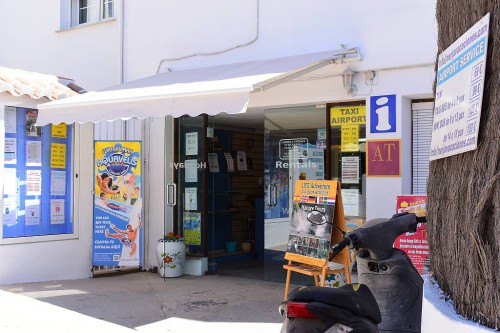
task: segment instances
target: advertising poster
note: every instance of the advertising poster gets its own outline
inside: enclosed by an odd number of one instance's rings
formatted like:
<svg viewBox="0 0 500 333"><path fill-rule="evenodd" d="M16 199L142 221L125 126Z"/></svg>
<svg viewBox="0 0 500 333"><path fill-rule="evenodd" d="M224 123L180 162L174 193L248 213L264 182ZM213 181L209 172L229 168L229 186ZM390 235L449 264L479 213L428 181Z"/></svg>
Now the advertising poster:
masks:
<svg viewBox="0 0 500 333"><path fill-rule="evenodd" d="M201 245L201 213L197 212L184 212L183 217L183 230L184 240L185 244L190 245Z"/></svg>
<svg viewBox="0 0 500 333"><path fill-rule="evenodd" d="M314 181L300 180L296 182L290 231L287 247L287 252L314 258L324 259L328 258L334 212L336 195L336 187L333 186L331 181Z"/></svg>
<svg viewBox="0 0 500 333"><path fill-rule="evenodd" d="M476 149L478 136L484 85L488 44L490 13L484 17L439 55L438 63L432 137L430 151L430 161L458 154Z"/></svg>
<svg viewBox="0 0 500 333"><path fill-rule="evenodd" d="M94 165L95 179L93 246L93 265L112 266L139 266L141 262L142 223L141 219L142 199L142 177L141 170L142 154L140 141L95 141L95 158Z"/></svg>
<svg viewBox="0 0 500 333"><path fill-rule="evenodd" d="M403 250L408 256L420 274L424 273L424 266L427 264L426 261L429 255L429 248L426 233L426 225L419 222L416 233L407 233L398 237L394 243L394 247ZM416 214L418 216L426 216L426 196L421 196L409 195L407 196L397 196L397 213L407 212Z"/></svg>
<svg viewBox="0 0 500 333"><path fill-rule="evenodd" d="M37 120L38 112L37 110L29 110L27 111L26 112L26 135L29 136L37 137L41 137L41 127L39 126L35 126L36 120Z"/></svg>

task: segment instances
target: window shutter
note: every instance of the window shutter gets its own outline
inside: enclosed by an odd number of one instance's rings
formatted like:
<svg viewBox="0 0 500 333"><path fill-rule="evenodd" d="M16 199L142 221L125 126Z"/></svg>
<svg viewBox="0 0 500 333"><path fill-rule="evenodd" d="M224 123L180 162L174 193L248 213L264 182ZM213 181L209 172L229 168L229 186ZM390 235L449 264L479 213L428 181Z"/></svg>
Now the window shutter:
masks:
<svg viewBox="0 0 500 333"><path fill-rule="evenodd" d="M412 106L412 194L426 194L427 182L429 171L429 155L432 133L433 115L434 103L430 102L423 103L413 103Z"/></svg>

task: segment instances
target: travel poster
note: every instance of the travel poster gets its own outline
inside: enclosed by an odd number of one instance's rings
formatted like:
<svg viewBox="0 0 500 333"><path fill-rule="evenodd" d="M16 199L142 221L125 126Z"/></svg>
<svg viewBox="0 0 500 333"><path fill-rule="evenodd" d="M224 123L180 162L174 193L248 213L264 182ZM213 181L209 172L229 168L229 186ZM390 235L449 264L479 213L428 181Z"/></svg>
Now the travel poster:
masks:
<svg viewBox="0 0 500 333"><path fill-rule="evenodd" d="M183 212L183 228L184 242L188 245L201 245L201 213L197 212Z"/></svg>
<svg viewBox="0 0 500 333"><path fill-rule="evenodd" d="M294 198L290 231L287 247L287 252L314 258L324 259L328 258L335 204L337 187L335 182L322 180L298 180L295 187Z"/></svg>
<svg viewBox="0 0 500 333"><path fill-rule="evenodd" d="M142 191L141 187L142 181L141 167L142 157L140 141L95 141L94 151L95 155L94 174L94 217L93 240L93 265L104 266L139 266L141 262L141 244L142 222L141 218L142 200Z"/></svg>
<svg viewBox="0 0 500 333"><path fill-rule="evenodd" d="M403 250L409 257L413 264L419 272L420 274L425 273L424 267L428 264L429 250L427 239L426 224L418 223L417 230L415 233L407 233L402 235L397 238L394 244L394 247ZM407 212L410 213L414 213L418 216L426 216L426 196L409 195L405 196L397 196L397 213Z"/></svg>

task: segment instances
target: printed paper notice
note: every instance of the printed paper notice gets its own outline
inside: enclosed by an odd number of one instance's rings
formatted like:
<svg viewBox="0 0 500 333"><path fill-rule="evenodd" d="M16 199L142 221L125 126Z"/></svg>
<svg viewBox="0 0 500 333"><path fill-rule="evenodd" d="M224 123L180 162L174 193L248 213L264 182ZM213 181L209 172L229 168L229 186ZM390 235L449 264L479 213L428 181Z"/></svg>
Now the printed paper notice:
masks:
<svg viewBox="0 0 500 333"><path fill-rule="evenodd" d="M246 155L245 151L237 151L237 166L239 171L247 171Z"/></svg>
<svg viewBox="0 0 500 333"><path fill-rule="evenodd" d="M64 171L58 171L52 170L51 173L50 195L57 196L63 196L65 195L66 183L66 172Z"/></svg>
<svg viewBox="0 0 500 333"><path fill-rule="evenodd" d="M186 211L193 211L197 210L197 187L186 187L185 190L185 202L184 206Z"/></svg>
<svg viewBox="0 0 500 333"><path fill-rule="evenodd" d="M52 125L52 137L59 138L67 138L67 125L64 123L62 123L58 125Z"/></svg>
<svg viewBox="0 0 500 333"><path fill-rule="evenodd" d="M185 160L185 165L184 163L185 169L185 182L196 182L198 181L197 176L197 171L198 163L196 159L191 159L193 160Z"/></svg>
<svg viewBox="0 0 500 333"><path fill-rule="evenodd" d="M41 170L27 170L26 173L26 195L29 196L37 195L41 195Z"/></svg>
<svg viewBox="0 0 500 333"><path fill-rule="evenodd" d="M190 133L186 133L186 155L198 155L198 133L196 132L192 132Z"/></svg>
<svg viewBox="0 0 500 333"><path fill-rule="evenodd" d="M5 138L5 143L4 148L5 146L4 155L4 163L7 164L16 164L17 162L17 142L16 138Z"/></svg>
<svg viewBox="0 0 500 333"><path fill-rule="evenodd" d="M39 225L40 223L40 201L38 200L26 200L25 203L25 225Z"/></svg>
<svg viewBox="0 0 500 333"><path fill-rule="evenodd" d="M359 183L359 156L343 156L341 160L341 166L342 170L341 175L341 182L344 184L355 184Z"/></svg>
<svg viewBox="0 0 500 333"><path fill-rule="evenodd" d="M41 141L27 141L26 144L26 165L29 166L41 166L41 150L42 148Z"/></svg>
<svg viewBox="0 0 500 333"><path fill-rule="evenodd" d="M17 203L15 198L4 198L3 217L3 224L8 225L16 224L17 222Z"/></svg>
<svg viewBox="0 0 500 333"><path fill-rule="evenodd" d="M216 153L208 153L208 159L209 171L212 172L220 172L220 170L218 161L218 157Z"/></svg>
<svg viewBox="0 0 500 333"><path fill-rule="evenodd" d="M16 169L14 168L5 168L4 171L4 195L15 195L17 192L18 186Z"/></svg>
<svg viewBox="0 0 500 333"><path fill-rule="evenodd" d="M227 172L234 172L234 162L232 157L230 153L224 153L225 158L227 163Z"/></svg>
<svg viewBox="0 0 500 333"><path fill-rule="evenodd" d="M359 190L357 189L341 189L344 212L344 216L359 216L359 206L360 197Z"/></svg>
<svg viewBox="0 0 500 333"><path fill-rule="evenodd" d="M5 107L4 119L5 131L6 135L8 133L12 134L16 133L17 122L16 117L16 108L12 107Z"/></svg>
<svg viewBox="0 0 500 333"><path fill-rule="evenodd" d="M53 224L64 224L65 220L65 218L64 199L51 199L50 202L50 223Z"/></svg>
<svg viewBox="0 0 500 333"><path fill-rule="evenodd" d="M66 144L52 143L51 146L51 168L66 168Z"/></svg>

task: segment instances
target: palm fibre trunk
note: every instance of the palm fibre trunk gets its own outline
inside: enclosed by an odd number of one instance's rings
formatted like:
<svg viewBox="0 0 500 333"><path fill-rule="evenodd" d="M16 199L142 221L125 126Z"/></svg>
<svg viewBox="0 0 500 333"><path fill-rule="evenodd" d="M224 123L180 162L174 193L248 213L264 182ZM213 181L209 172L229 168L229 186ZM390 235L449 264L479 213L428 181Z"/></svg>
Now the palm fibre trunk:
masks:
<svg viewBox="0 0 500 333"><path fill-rule="evenodd" d="M431 162L428 183L428 233L433 273L441 288L450 296L457 311L468 318L493 328L500 328L500 80L500 2L496 0L437 0L436 16L438 25L438 55L490 11L490 28L488 42L487 62L478 141L478 149Z"/></svg>

